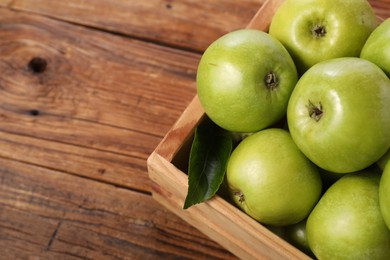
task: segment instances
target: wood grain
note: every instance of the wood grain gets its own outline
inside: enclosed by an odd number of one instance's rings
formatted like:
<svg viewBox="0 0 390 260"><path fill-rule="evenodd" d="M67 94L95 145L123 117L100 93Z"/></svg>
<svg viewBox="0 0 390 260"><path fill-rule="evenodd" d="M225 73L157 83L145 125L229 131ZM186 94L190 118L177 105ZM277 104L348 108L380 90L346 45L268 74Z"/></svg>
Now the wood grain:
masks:
<svg viewBox="0 0 390 260"><path fill-rule="evenodd" d="M0 132L0 156L9 159L57 170L65 173L92 179L144 192L150 192L150 180L145 175L145 159L98 150L86 147L76 146L57 142L4 132Z"/></svg>
<svg viewBox="0 0 390 260"><path fill-rule="evenodd" d="M390 17L390 1L386 0L370 0L369 2L375 11L378 16L384 19L386 19Z"/></svg>
<svg viewBox="0 0 390 260"><path fill-rule="evenodd" d="M199 55L81 27L37 15L0 8L0 69L2 73L0 80L0 244L3 256L9 259L46 258L50 259L149 258L175 258L179 256L191 259L211 256L217 258L230 258L231 254L155 202L149 194L151 189L146 169L146 159L195 94L194 77ZM37 57L47 61L45 70L37 61Z"/></svg>
<svg viewBox="0 0 390 260"><path fill-rule="evenodd" d="M25 164L0 158L0 247L6 250L8 260L13 257L24 258L36 256L49 257L97 259L102 257L113 258L162 258L172 259L176 255L194 259L209 256L219 258L231 257L225 251L171 213L157 205L150 196L111 185L109 185L36 166L26 166Z"/></svg>
<svg viewBox="0 0 390 260"><path fill-rule="evenodd" d="M267 32L269 28L272 18L276 11L279 7L284 1L285 0L275 0L271 1L265 1L264 3L251 20L247 25L246 28L251 28Z"/></svg>
<svg viewBox="0 0 390 260"><path fill-rule="evenodd" d="M240 28L244 28L264 1L260 0L227 0L211 1L183 0L179 1L169 0L130 1L114 0L97 0L89 1L71 0L63 1L41 0L0 0L0 4L19 10L37 13L63 20L124 34L162 44L197 51L202 51L216 38L229 31Z"/></svg>
<svg viewBox="0 0 390 260"><path fill-rule="evenodd" d="M194 78L199 55L119 37L74 26L39 16L13 12L2 8L0 12L0 32L3 36L0 40L0 71L2 71L0 95L0 142L9 149L0 150L0 156L27 162L132 188L136 190L150 191L145 160L190 101L195 93ZM47 68L42 73L36 73L28 66L33 57L41 57L47 61ZM156 86L162 90L156 92ZM130 174L138 177L129 178Z"/></svg>
<svg viewBox="0 0 390 260"><path fill-rule="evenodd" d="M239 1L231 0L208 1L186 0L177 1L173 0L123 1L119 0L99 0L89 1L71 0L58 2L49 0L0 0L0 5L7 6L17 10L32 12L75 23L128 35L157 43L201 52L206 49L209 44L223 34L236 29L245 27L265 1L261 0L243 0ZM381 0L368 0L379 15L384 18L390 17L390 2Z"/></svg>
<svg viewBox="0 0 390 260"><path fill-rule="evenodd" d="M146 170L146 159L195 94L194 78L199 55L85 28L38 15L0 8L0 70L3 74L0 78L0 220L0 247L5 249L3 253L8 259L45 258L56 259L143 258L173 258L179 256L191 259L212 256L216 258L232 258L231 254L158 204L147 194L151 192L150 182ZM37 57L47 62L45 69L40 69Z"/></svg>
<svg viewBox="0 0 390 260"><path fill-rule="evenodd" d="M40 111L42 116L54 116L101 124L110 127L114 126L160 136L167 130L192 98L195 92L195 85L194 81L199 55L168 48L93 31L37 16L17 13L0 9L0 32L3 36L0 45L2 77L0 83L6 93L1 101L3 109L12 109L16 112L24 112L28 115L33 109ZM40 57L47 60L47 69L41 73L31 73L27 66L33 57ZM134 136L133 141L142 139Z"/></svg>
<svg viewBox="0 0 390 260"><path fill-rule="evenodd" d="M0 0L0 149L0 258L11 259L228 259L236 258L227 251L156 202L150 195L153 186L146 173L146 159L194 97L196 92L194 79L200 54L215 39L228 31L245 27L264 0L223 0L217 1L195 0L159 0L137 1L105 0L73 0L63 1L41 0ZM388 17L389 3L379 1L370 1L382 16Z"/></svg>

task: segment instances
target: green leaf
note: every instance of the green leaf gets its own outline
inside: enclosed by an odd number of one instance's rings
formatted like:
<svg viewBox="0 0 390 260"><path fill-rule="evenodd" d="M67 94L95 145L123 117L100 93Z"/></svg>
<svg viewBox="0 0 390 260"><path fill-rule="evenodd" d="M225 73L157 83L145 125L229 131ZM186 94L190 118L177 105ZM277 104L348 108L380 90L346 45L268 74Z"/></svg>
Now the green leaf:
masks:
<svg viewBox="0 0 390 260"><path fill-rule="evenodd" d="M206 117L198 126L195 131L195 134L190 153L188 175L188 193L183 208L186 209L195 204L203 202L214 196L223 181L227 164L229 158L233 147L231 135L225 130L219 127Z"/></svg>

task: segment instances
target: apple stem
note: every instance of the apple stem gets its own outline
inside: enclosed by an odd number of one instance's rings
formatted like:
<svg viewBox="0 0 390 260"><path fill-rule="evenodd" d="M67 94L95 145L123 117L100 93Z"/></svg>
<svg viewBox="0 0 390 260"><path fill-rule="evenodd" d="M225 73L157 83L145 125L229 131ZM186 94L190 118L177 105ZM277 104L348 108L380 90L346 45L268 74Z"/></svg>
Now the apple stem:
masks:
<svg viewBox="0 0 390 260"><path fill-rule="evenodd" d="M322 105L320 102L316 105L314 105L309 99L309 103L307 107L309 112L309 116L318 122L321 118L323 114L323 110Z"/></svg>
<svg viewBox="0 0 390 260"><path fill-rule="evenodd" d="M270 73L269 71L265 77L264 81L267 88L271 90L275 90L278 86L279 83L276 74L274 72L270 71Z"/></svg>
<svg viewBox="0 0 390 260"><path fill-rule="evenodd" d="M315 25L312 29L312 33L316 39L317 38L323 37L327 34L325 26L321 25Z"/></svg>

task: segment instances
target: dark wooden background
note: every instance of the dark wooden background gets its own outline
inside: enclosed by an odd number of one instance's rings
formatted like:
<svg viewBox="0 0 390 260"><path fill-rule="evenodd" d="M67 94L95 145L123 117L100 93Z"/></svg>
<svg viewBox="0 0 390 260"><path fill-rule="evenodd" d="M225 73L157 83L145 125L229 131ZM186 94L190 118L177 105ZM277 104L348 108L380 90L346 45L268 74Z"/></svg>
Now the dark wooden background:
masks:
<svg viewBox="0 0 390 260"><path fill-rule="evenodd" d="M154 201L150 194L150 182L147 174L146 159L188 104L196 93L195 82L196 69L201 54L210 43L226 32L244 27L262 4L264 0L142 0L68 0L64 1L44 0L0 0L0 259L129 259L234 258L230 253ZM372 5L382 17L390 16L390 2L372 0Z"/></svg>

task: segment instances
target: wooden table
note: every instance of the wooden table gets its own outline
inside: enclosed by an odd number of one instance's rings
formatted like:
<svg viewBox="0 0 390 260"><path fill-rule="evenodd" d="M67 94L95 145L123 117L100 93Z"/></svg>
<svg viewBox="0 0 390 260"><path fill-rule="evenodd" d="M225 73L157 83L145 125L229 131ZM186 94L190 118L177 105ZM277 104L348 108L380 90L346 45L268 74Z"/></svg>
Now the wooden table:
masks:
<svg viewBox="0 0 390 260"><path fill-rule="evenodd" d="M244 27L262 4L264 0L163 0L68 0L64 1L42 0L0 0L0 226L0 259L120 259L235 258L230 253L154 201L149 194L151 190L146 168L146 159L195 95L195 76L200 55L211 42L226 32ZM371 0L372 5L382 17L390 17L390 3L386 0Z"/></svg>

